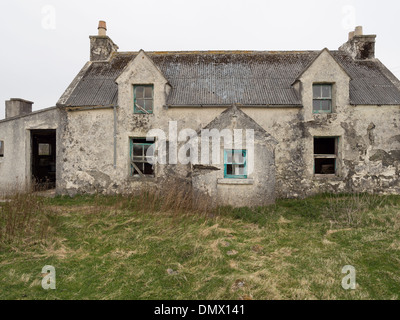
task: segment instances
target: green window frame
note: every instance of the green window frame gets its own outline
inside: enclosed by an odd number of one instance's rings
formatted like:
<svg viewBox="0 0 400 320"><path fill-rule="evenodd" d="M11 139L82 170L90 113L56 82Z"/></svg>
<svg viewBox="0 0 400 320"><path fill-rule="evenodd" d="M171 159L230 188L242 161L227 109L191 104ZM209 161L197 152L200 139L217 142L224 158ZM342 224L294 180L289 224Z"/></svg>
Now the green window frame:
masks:
<svg viewBox="0 0 400 320"><path fill-rule="evenodd" d="M247 179L247 150L224 150L224 178L229 179Z"/></svg>
<svg viewBox="0 0 400 320"><path fill-rule="evenodd" d="M313 114L328 113L332 113L332 91L333 87L332 84L314 84L313 87Z"/></svg>
<svg viewBox="0 0 400 320"><path fill-rule="evenodd" d="M130 175L133 177L154 177L155 173L155 158L154 154L155 148L155 138L130 138L130 156L131 160L130 165Z"/></svg>
<svg viewBox="0 0 400 320"><path fill-rule="evenodd" d="M154 104L154 86L152 85L134 85L133 89L134 91L134 113L137 114L153 114Z"/></svg>

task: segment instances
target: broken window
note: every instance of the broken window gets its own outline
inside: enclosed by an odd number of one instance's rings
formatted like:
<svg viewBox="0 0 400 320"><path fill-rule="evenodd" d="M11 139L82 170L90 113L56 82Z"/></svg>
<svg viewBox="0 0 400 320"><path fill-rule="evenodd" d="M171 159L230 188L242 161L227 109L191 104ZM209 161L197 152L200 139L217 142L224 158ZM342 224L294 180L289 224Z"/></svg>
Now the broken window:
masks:
<svg viewBox="0 0 400 320"><path fill-rule="evenodd" d="M131 157L131 176L138 176L142 177L149 176L154 176L154 169L155 159L154 155L155 145L155 138L132 138L131 141L130 151Z"/></svg>
<svg viewBox="0 0 400 320"><path fill-rule="evenodd" d="M134 88L134 113L137 114L151 114L153 113L154 101L154 86L152 85L135 85Z"/></svg>
<svg viewBox="0 0 400 320"><path fill-rule="evenodd" d="M314 84L313 87L313 113L332 113L332 85L330 84Z"/></svg>
<svg viewBox="0 0 400 320"><path fill-rule="evenodd" d="M225 175L224 173L225 178L243 179L247 179L247 154L246 150L225 150L224 155Z"/></svg>
<svg viewBox="0 0 400 320"><path fill-rule="evenodd" d="M328 138L314 138L314 168L315 174L329 175L330 174L336 174L337 166L338 142L338 138L334 137L330 137Z"/></svg>
<svg viewBox="0 0 400 320"><path fill-rule="evenodd" d="M38 146L38 155L41 156L51 156L51 146L52 145L48 144L39 143Z"/></svg>
<svg viewBox="0 0 400 320"><path fill-rule="evenodd" d="M0 139L0 157L4 157L4 141L1 141Z"/></svg>

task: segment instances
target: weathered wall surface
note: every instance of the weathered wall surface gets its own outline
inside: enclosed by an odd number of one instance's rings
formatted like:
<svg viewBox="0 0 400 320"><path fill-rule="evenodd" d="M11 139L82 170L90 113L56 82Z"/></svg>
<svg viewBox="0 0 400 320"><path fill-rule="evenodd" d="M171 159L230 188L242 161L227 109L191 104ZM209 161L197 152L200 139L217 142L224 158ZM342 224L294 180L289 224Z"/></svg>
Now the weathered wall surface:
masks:
<svg viewBox="0 0 400 320"><path fill-rule="evenodd" d="M113 109L107 110L68 112L66 124L61 138L62 146L64 151L62 161L63 166L61 183L57 191L63 194L65 193L73 195L78 192L87 193L93 193L99 191L106 190L113 187L111 176L114 172L113 163Z"/></svg>
<svg viewBox="0 0 400 320"><path fill-rule="evenodd" d="M255 108L247 109L242 110L258 122L266 131L271 133L278 142L275 149L276 182L275 187L277 197L284 197L288 196L297 197L302 187L298 185L302 183L305 169L303 147L303 127L299 108L290 108L280 109L276 108L266 109Z"/></svg>
<svg viewBox="0 0 400 320"><path fill-rule="evenodd" d="M328 115L312 115L311 104L308 111L312 118L303 122L306 110L297 109L285 110L267 110L245 109L246 113L255 119L267 130L272 133L279 143L276 147L276 197L303 197L322 192L362 192L391 193L398 194L400 190L400 178L399 174L400 154L399 130L400 120L400 106L356 106L345 105L340 113ZM314 175L314 137L339 137L338 171L337 176L322 176Z"/></svg>
<svg viewBox="0 0 400 320"><path fill-rule="evenodd" d="M349 102L349 84L351 79L339 66L328 52L324 51L320 57L314 63L301 77L303 102L304 106L301 117L304 119L303 140L304 148L303 152L305 168L303 186L310 191L305 194L323 192L376 192L399 193L398 159L395 154L399 146L393 140L398 133L397 124L400 115L398 106L383 107L373 106L364 107L360 106L351 106ZM313 175L313 137L339 137L338 156L338 167L336 177L317 176ZM333 83L333 113L328 115L313 115L312 110L312 83ZM383 164L382 158L385 153L392 154L388 163ZM377 152L382 156L375 156Z"/></svg>
<svg viewBox="0 0 400 320"><path fill-rule="evenodd" d="M60 131L61 121L59 109L51 108L53 109L44 110L20 117L12 119L0 121L0 140L4 141L5 150L4 151L4 157L0 158L0 195L10 194L16 191L24 191L29 190L31 183L31 135L30 130L47 129L57 129L57 140L60 141ZM57 160L61 157L62 151L57 144ZM56 165L58 175L59 173L60 165L59 160ZM57 184L60 178L57 174Z"/></svg>
<svg viewBox="0 0 400 320"><path fill-rule="evenodd" d="M268 205L275 203L275 186L276 182L275 175L275 158L274 149L275 145L260 141L256 141L254 151L254 167L252 171L248 176L248 179L241 180L229 179L223 179L223 164L217 179L217 204L221 205L237 207L247 206L251 207ZM251 161L250 157L247 161Z"/></svg>
<svg viewBox="0 0 400 320"><path fill-rule="evenodd" d="M305 107L301 109L275 109L267 110L245 109L247 113L268 131L272 133L279 143L276 149L277 186L276 191L278 197L302 197L323 192L356 192L399 193L400 182L399 177L400 149L399 134L400 106L350 106L349 101L349 77L335 62L328 52L324 52L301 77L301 95ZM338 160L338 171L336 176L322 176L314 175L314 137L339 137ZM312 87L313 83L334 83L333 102L334 106L332 114L312 114Z"/></svg>
<svg viewBox="0 0 400 320"><path fill-rule="evenodd" d="M342 118L337 120L340 127L343 131L341 148L342 156L341 170L338 178L342 180L346 191L385 193L400 193L399 169L400 161L400 144L398 140L399 135L400 107L392 106L373 107L369 106L359 106L352 108L347 117Z"/></svg>
<svg viewBox="0 0 400 320"><path fill-rule="evenodd" d="M270 135L251 118L235 106L224 112L205 127L205 129L213 130L217 129L222 135L224 131L228 129L230 134L235 133L235 137L232 142L221 138L220 143L214 151L218 151L220 161L213 162L211 167L208 163L199 162L202 166L196 166L192 177L194 189L202 191L212 200L213 204L238 207L245 206L259 206L271 204L275 202L275 153L276 140ZM224 150L235 150L246 150L246 177L241 179L225 178ZM212 144L209 149L209 155L213 152ZM241 144L234 141L240 137ZM199 153L204 152L199 147Z"/></svg>

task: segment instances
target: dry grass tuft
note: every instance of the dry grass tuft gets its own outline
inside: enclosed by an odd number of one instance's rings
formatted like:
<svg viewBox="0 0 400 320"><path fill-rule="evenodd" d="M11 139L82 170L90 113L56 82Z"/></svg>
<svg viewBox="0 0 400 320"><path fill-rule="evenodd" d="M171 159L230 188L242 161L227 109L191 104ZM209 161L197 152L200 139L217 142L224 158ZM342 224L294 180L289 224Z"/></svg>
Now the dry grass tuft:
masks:
<svg viewBox="0 0 400 320"><path fill-rule="evenodd" d="M162 212L172 212L176 215L179 215L191 213L197 213L206 214L211 212L213 208L210 199L205 196L195 195L190 184L172 181L168 184L168 188L162 188L156 189L148 187L141 190L139 194L129 195L125 200L129 208L141 213Z"/></svg>
<svg viewBox="0 0 400 320"><path fill-rule="evenodd" d="M350 196L334 195L330 195L328 205L323 209L322 214L331 221L331 227L336 226L340 226L359 227L366 223L368 212L377 208L381 208L387 205L387 199L379 195L359 194L354 194Z"/></svg>
<svg viewBox="0 0 400 320"><path fill-rule="evenodd" d="M0 207L0 244L13 243L13 244L20 243L28 244L34 242L42 242L46 240L52 229L50 226L50 215L45 213L45 207L42 199L33 194L17 194L12 197Z"/></svg>

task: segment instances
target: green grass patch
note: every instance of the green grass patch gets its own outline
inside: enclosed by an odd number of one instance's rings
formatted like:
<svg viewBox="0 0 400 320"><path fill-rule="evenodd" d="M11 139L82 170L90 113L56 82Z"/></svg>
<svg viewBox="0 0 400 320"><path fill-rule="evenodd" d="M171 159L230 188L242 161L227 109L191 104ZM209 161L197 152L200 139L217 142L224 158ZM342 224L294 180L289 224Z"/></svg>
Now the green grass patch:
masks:
<svg viewBox="0 0 400 320"><path fill-rule="evenodd" d="M0 299L233 299L398 299L400 295L400 272L398 267L400 259L400 196L340 195L325 194L302 200L278 200L276 205L251 209L247 208L237 209L226 207L210 211L192 213L166 209L158 199L155 206L142 208L143 199L136 198L97 196L60 197L45 199L32 196L20 196L0 206ZM346 291L340 286L344 275L340 272L345 265L355 266L357 273L357 290ZM42 269L46 264L56 267L57 289L46 291L41 288Z"/></svg>

